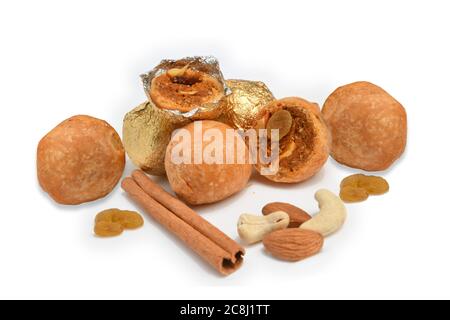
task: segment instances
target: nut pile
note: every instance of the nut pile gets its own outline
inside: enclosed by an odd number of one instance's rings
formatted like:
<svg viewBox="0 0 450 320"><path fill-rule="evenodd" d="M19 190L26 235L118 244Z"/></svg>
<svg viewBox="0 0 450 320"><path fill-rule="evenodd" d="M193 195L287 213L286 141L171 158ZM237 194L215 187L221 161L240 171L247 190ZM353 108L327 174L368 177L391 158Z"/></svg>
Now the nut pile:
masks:
<svg viewBox="0 0 450 320"><path fill-rule="evenodd" d="M289 203L275 202L265 205L262 210L263 216L242 214L238 222L238 232L241 238L248 244L252 244L262 241L267 251L277 258L288 261L299 261L319 253L324 243L324 238L337 232L345 223L347 216L347 211L343 202L352 203L366 200L371 195L381 195L389 191L389 183L381 177L356 174L343 179L341 183L340 197L327 190L323 189L316 192L315 197L319 205L320 211L313 216L301 209Z"/></svg>
<svg viewBox="0 0 450 320"><path fill-rule="evenodd" d="M240 236L246 243L251 244L262 241L267 251L279 259L290 261L299 261L319 253L323 246L324 242L324 238L338 231L344 225L347 215L347 211L341 200L329 190L323 189L316 192L315 197L319 205L320 211L312 217L301 209L293 205L285 203L270 203L263 207L262 211L264 216L253 216L245 214L240 217L238 224L238 232Z"/></svg>

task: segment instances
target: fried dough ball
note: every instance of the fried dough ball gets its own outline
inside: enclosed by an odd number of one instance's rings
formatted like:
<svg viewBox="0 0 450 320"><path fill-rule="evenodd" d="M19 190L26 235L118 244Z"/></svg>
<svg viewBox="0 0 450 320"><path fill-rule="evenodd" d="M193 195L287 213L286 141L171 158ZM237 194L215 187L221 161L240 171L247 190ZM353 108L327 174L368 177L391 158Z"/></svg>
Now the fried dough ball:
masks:
<svg viewBox="0 0 450 320"><path fill-rule="evenodd" d="M319 107L314 103L309 102L303 99L294 97L273 101L266 106L260 116L260 122L264 123L270 139L270 131L273 129L278 129L280 133L279 140L279 170L273 174L265 174L262 170L268 168L271 164L264 164L259 160L256 166L256 170L261 173L268 179L275 182L284 183L298 183L307 180L316 174L323 166L329 157L330 139L329 132L321 116ZM269 139L268 148L270 148L271 142ZM270 155L269 149L266 154Z"/></svg>
<svg viewBox="0 0 450 320"><path fill-rule="evenodd" d="M122 175L125 165L125 152L120 138L116 131L106 122L89 116L79 115L66 120L51 131L39 142L37 153L37 173L40 186L58 203L68 205L75 205L99 199L109 194L117 184Z"/></svg>
<svg viewBox="0 0 450 320"><path fill-rule="evenodd" d="M197 121L186 126L173 137L166 151L165 166L168 179L173 190L182 200L191 205L198 205L218 202L240 191L246 187L252 172L252 166L249 160L249 153L244 141L232 128L225 124L219 122L206 120L208 121ZM232 130L234 138L225 143L226 129ZM232 155L231 161L227 161L227 155ZM178 155L183 155L183 159L175 159ZM218 148L212 148L216 141ZM201 134L199 140L193 138ZM208 159L209 155L213 158Z"/></svg>
<svg viewBox="0 0 450 320"><path fill-rule="evenodd" d="M187 68L183 69L172 69L162 75L155 77L152 81L150 92L150 97L158 108L172 110L183 112L188 112L197 107L203 105L210 103L216 103L224 97L224 87L217 79L207 73Z"/></svg>
<svg viewBox="0 0 450 320"><path fill-rule="evenodd" d="M332 137L332 146L331 155L337 161L350 167L371 171L379 171L388 169L404 152L407 139L407 117L406 112L402 105L380 87L368 82L356 82L339 88L331 94L326 101L322 110L323 116L331 131Z"/></svg>

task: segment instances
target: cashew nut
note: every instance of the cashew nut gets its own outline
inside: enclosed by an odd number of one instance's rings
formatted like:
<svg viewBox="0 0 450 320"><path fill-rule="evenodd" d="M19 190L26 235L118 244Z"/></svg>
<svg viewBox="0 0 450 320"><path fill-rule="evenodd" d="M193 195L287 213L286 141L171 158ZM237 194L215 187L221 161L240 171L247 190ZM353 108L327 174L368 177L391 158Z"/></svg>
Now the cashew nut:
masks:
<svg viewBox="0 0 450 320"><path fill-rule="evenodd" d="M296 149L297 147L296 143L293 141L291 141L286 149L280 156L280 160L290 157Z"/></svg>
<svg viewBox="0 0 450 320"><path fill-rule="evenodd" d="M311 219L300 226L300 228L317 232L325 236L330 235L340 229L346 220L347 212L344 204L338 196L327 190L323 189L316 192L315 197L319 204L320 212Z"/></svg>
<svg viewBox="0 0 450 320"><path fill-rule="evenodd" d="M261 241L265 236L273 231L283 229L289 225L290 219L288 214L282 211L278 211L265 216L257 216L248 214L244 214L240 216L238 223L238 232L241 238L249 244L252 244Z"/></svg>
<svg viewBox="0 0 450 320"><path fill-rule="evenodd" d="M178 93L185 95L195 95L199 92L197 91L181 91L181 89Z"/></svg>

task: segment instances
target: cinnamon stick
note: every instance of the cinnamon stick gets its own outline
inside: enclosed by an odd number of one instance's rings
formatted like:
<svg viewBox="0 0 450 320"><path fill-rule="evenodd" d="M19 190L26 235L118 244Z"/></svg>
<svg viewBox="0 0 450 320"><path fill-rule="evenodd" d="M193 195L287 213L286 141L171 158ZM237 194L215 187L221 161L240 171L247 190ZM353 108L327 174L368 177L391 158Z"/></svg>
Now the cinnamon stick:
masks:
<svg viewBox="0 0 450 320"><path fill-rule="evenodd" d="M219 246L228 252L238 252L243 251L243 248L237 243L213 225L204 219L182 201L176 198L167 192L160 186L150 179L143 171L135 170L132 174L133 178L140 187L149 195L190 225L210 239Z"/></svg>
<svg viewBox="0 0 450 320"><path fill-rule="evenodd" d="M232 273L240 267L243 261L244 249L218 229L201 217L194 211L179 200L170 195L142 172L138 171L133 173L133 178L125 178L122 183L122 187L130 196L135 201L159 223L175 235L202 258L222 274L227 275Z"/></svg>

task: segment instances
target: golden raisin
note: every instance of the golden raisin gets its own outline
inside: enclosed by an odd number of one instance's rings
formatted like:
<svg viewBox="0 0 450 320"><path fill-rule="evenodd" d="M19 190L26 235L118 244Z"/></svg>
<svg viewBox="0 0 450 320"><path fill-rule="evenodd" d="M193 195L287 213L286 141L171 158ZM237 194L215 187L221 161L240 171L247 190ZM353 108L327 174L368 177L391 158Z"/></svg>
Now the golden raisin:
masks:
<svg viewBox="0 0 450 320"><path fill-rule="evenodd" d="M364 176L359 182L359 186L364 189L371 195L381 195L387 193L389 190L389 185L387 181L381 177L373 176Z"/></svg>
<svg viewBox="0 0 450 320"><path fill-rule="evenodd" d="M97 215L95 220L97 224L99 222L104 222L117 223L121 224L124 229L135 229L140 227L144 224L144 220L138 212L115 209L110 209L102 212Z"/></svg>
<svg viewBox="0 0 450 320"><path fill-rule="evenodd" d="M346 202L356 202L363 201L367 199L369 195L380 195L385 193L389 191L389 186L388 182L384 179L380 177L374 176L368 176L361 174L356 174L348 177L342 180L341 185L341 190L340 195L342 200Z"/></svg>
<svg viewBox="0 0 450 320"><path fill-rule="evenodd" d="M122 210L116 209L107 209L109 210L105 210L97 214L95 221L96 223L101 222L113 222L113 218L115 214L121 211Z"/></svg>
<svg viewBox="0 0 450 320"><path fill-rule="evenodd" d="M95 234L100 237L113 237L122 234L123 230L124 230L121 224L119 223L115 223L103 221L99 221L101 222L96 223L94 230Z"/></svg>
<svg viewBox="0 0 450 320"><path fill-rule="evenodd" d="M291 130L293 122L292 116L289 111L285 110L279 110L272 115L268 121L267 126L268 134L269 138L271 135L271 131L274 130L279 130L279 140L280 140L286 136Z"/></svg>
<svg viewBox="0 0 450 320"><path fill-rule="evenodd" d="M115 222L119 223L126 229L136 229L142 227L144 223L144 221L142 217L139 213L131 211L121 211L121 213L115 215L114 218Z"/></svg>
<svg viewBox="0 0 450 320"><path fill-rule="evenodd" d="M140 214L136 212L116 209L108 209L97 214L95 221L95 226L94 231L96 235L103 237L110 237L120 235L124 229L136 229L140 227L144 224L144 221Z"/></svg>
<svg viewBox="0 0 450 320"><path fill-rule="evenodd" d="M369 196L368 192L365 189L351 186L343 186L345 187L341 188L340 194L340 198L345 202L349 203L360 202L367 200Z"/></svg>
<svg viewBox="0 0 450 320"><path fill-rule="evenodd" d="M380 195L385 193L389 191L389 184L384 178L376 176L369 176L361 174L356 174L348 177L344 179L341 183L341 188L348 187L346 186L357 188L362 188L366 190L369 195Z"/></svg>
<svg viewBox="0 0 450 320"><path fill-rule="evenodd" d="M347 186L355 187L355 188L359 187L359 181L366 175L360 174L356 174L349 176L342 180L340 187L343 188Z"/></svg>

